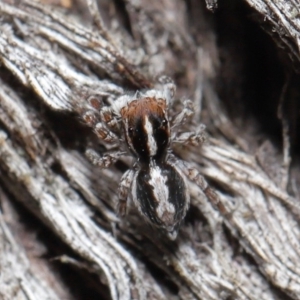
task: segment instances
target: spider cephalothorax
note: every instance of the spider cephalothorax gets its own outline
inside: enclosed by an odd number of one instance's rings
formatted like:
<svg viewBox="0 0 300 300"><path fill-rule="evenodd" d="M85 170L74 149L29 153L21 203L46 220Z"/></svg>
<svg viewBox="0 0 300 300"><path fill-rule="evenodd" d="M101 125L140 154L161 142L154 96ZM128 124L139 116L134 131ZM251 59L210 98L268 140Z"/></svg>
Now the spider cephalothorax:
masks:
<svg viewBox="0 0 300 300"><path fill-rule="evenodd" d="M148 222L163 231L172 239L176 238L180 224L184 218L189 207L190 200L187 179L197 183L208 197L217 197L197 170L190 167L183 161L175 157L171 152L172 143L190 144L194 145L203 142L204 138L203 132L204 126L200 125L196 131L177 134L176 128L186 121L193 113L191 100L185 100L183 110L170 121L168 113L173 103L173 98L175 91L175 85L165 78L164 83L161 89L153 89L136 93L132 96L124 95L115 100L111 106L102 106L97 103L89 103L98 111L96 116L88 112L83 116L87 120L93 120L93 124L96 134L106 142L115 143L121 147L125 143L130 152L136 159L133 167L126 171L122 177L119 187L119 200L118 211L123 216L126 212L128 198L131 198L141 214ZM87 150L87 155L93 163L101 167L107 167L114 162L121 156L127 153L123 149L106 153L102 158L92 150Z"/></svg>
<svg viewBox="0 0 300 300"><path fill-rule="evenodd" d="M150 159L161 160L165 157L166 151L170 141L170 127L166 110L167 108L166 100L161 98L157 99L153 97L144 97L132 101L120 110L127 144L131 152L142 162L146 164L150 164Z"/></svg>

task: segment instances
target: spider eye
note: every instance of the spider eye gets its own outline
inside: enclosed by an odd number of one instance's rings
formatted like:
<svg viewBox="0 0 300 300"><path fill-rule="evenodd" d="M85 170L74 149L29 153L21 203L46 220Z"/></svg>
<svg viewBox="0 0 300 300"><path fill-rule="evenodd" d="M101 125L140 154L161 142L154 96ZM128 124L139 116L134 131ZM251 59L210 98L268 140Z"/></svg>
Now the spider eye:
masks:
<svg viewBox="0 0 300 300"><path fill-rule="evenodd" d="M161 127L162 126L163 127L167 125L167 120L165 119L163 119Z"/></svg>

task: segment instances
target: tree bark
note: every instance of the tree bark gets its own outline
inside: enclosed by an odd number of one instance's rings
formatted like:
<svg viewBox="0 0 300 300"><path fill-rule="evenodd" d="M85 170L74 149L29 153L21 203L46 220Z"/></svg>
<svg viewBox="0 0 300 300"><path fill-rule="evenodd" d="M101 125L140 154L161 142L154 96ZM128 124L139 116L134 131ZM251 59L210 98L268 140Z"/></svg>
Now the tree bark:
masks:
<svg viewBox="0 0 300 300"><path fill-rule="evenodd" d="M299 5L294 1L246 1L227 6L216 1L182 1L176 0L148 1L99 1L98 5L92 0L73 3L69 9L30 0L16 1L1 1L0 6L0 185L1 203L0 226L0 299L115 299L300 299L300 257L299 196L298 191L299 167L295 162L290 173L291 150L297 149L297 135L293 136L290 128L298 128L298 116L285 107L289 96L297 103L298 82L299 42ZM194 119L182 129L194 131L200 123L206 123L208 139L201 147L173 147L174 153L198 169L217 192L225 210L219 211L196 185L190 184L191 207L176 241L169 241L145 223L133 206L125 219L116 214L118 184L122 175L132 164L132 158L122 158L111 168L101 169L91 165L85 156L85 150L91 147L103 154L110 147L98 138L83 117L88 108L88 99L95 96L109 105L120 95L155 86L157 75L168 74L175 80L177 87L175 110L180 111L186 96L193 101L195 109ZM256 101L252 97L260 70L248 65L247 58L259 58L253 52L247 34L258 24L273 37L276 43L266 39L265 53L280 51L280 55L272 60L271 73L275 64L286 71L278 71L279 84L264 84L264 102L251 111L246 101ZM272 100L272 113L262 123L254 114L269 105ZM272 126L272 133L263 126L269 122ZM265 36L261 28L254 33Z"/></svg>

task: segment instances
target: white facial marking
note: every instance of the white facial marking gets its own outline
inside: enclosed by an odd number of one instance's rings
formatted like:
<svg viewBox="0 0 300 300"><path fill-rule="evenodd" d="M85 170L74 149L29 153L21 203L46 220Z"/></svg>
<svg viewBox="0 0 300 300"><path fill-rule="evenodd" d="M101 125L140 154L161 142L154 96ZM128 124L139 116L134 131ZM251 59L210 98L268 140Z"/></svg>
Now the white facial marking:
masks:
<svg viewBox="0 0 300 300"><path fill-rule="evenodd" d="M154 156L157 152L157 145L153 135L153 127L151 123L152 122L149 122L148 116L145 116L145 121L144 128L147 135L147 144L149 151L150 156Z"/></svg>
<svg viewBox="0 0 300 300"><path fill-rule="evenodd" d="M156 209L157 215L160 219L165 214L173 215L175 212L175 208L173 204L168 201L169 197L169 191L167 186L166 185L167 177L162 174L161 169L157 166L155 166L150 168L150 178L149 183L153 188L153 193L158 202L158 205Z"/></svg>

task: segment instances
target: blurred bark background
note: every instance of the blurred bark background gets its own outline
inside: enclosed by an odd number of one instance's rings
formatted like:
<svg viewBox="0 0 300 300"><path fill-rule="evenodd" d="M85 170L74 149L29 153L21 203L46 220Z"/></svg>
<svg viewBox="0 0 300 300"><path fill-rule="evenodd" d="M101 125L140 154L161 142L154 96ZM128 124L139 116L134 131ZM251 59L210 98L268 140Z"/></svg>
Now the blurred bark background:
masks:
<svg viewBox="0 0 300 300"><path fill-rule="evenodd" d="M30 0L0 0L0 250L0 299L121 299L300 299L299 159L300 59L300 8L297 1L241 0L163 0L157 1L135 0L42 0L37 2ZM87 108L86 99L92 95L99 97L108 105L121 94L153 86L157 75L170 75L177 84L176 110L182 109L182 99L193 99L196 112L189 130L201 122L207 126L208 140L202 147L187 147L173 148L176 154L199 169L218 193L228 213L223 214L213 207L198 188L191 183L192 206L175 242L169 241L147 226L133 207L126 218L121 219L116 215L117 189L120 178L133 161L129 159L120 160L112 168L101 170L91 165L83 153L90 147L103 154L107 149L80 117Z"/></svg>

